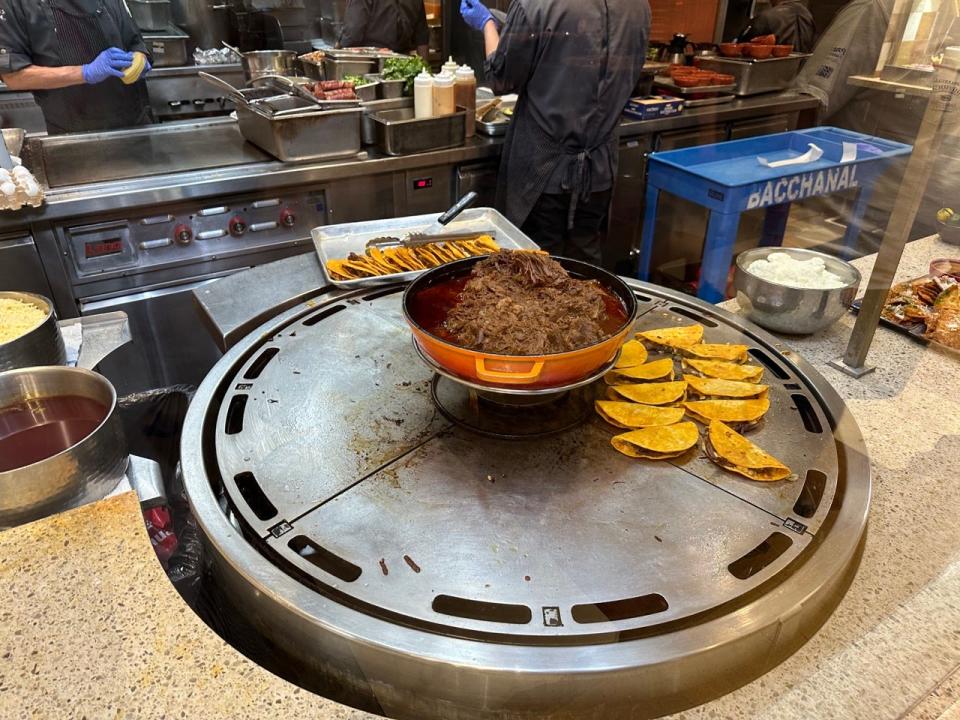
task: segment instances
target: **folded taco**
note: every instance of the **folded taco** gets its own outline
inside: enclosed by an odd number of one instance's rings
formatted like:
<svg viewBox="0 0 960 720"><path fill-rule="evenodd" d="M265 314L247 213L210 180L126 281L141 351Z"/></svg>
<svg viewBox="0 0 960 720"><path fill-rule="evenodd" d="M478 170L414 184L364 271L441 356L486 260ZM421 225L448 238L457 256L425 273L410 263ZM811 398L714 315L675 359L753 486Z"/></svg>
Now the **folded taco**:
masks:
<svg viewBox="0 0 960 720"><path fill-rule="evenodd" d="M595 404L596 411L605 420L614 426L629 429L670 425L680 422L685 414L683 407L664 407L647 405L631 402L597 400Z"/></svg>
<svg viewBox="0 0 960 720"><path fill-rule="evenodd" d="M655 381L672 381L674 377L674 367L672 358L667 358L629 368L619 368L606 373L605 378L607 384L614 385L634 382Z"/></svg>
<svg viewBox="0 0 960 720"><path fill-rule="evenodd" d="M721 360L740 363L745 362L748 358L748 346L736 344L709 344L699 343L694 345L682 347L681 350L682 354L688 357L703 359Z"/></svg>
<svg viewBox="0 0 960 720"><path fill-rule="evenodd" d="M744 382L701 377L684 373L683 380L687 382L689 391L692 398L721 398L744 399L766 397L768 390L767 385Z"/></svg>
<svg viewBox="0 0 960 720"><path fill-rule="evenodd" d="M768 482L782 480L791 476L791 470L778 460L762 450L751 442L719 420L713 420L709 426L705 441L706 453L711 460L723 468L753 480Z"/></svg>
<svg viewBox="0 0 960 720"><path fill-rule="evenodd" d="M654 460L668 459L680 456L696 445L699 438L699 431L693 422L681 422L672 425L652 427L636 430L612 437L611 443L616 450L631 457Z"/></svg>
<svg viewBox="0 0 960 720"><path fill-rule="evenodd" d="M732 399L718 400L707 400L684 402L682 406L691 418L706 425L715 420L722 421L740 432L750 429L756 426L769 409L770 403L767 397L743 400Z"/></svg>
<svg viewBox="0 0 960 720"><path fill-rule="evenodd" d="M689 358L684 358L682 362L683 368L695 374L711 378L756 383L761 381L763 374L763 368L759 366L739 364L730 362Z"/></svg>
<svg viewBox="0 0 960 720"><path fill-rule="evenodd" d="M667 405L684 399L687 386L687 382L679 381L670 382L637 384L614 385L609 388L612 394L631 401L651 405Z"/></svg>
<svg viewBox="0 0 960 720"><path fill-rule="evenodd" d="M687 347L700 343L703 337L704 329L702 325L695 325L655 329L637 333L637 339L648 342L655 348L667 349L671 351Z"/></svg>
<svg viewBox="0 0 960 720"><path fill-rule="evenodd" d="M643 365L647 360L648 354L647 350L643 344L636 340L631 340L622 345L620 356L615 365L616 368L628 368Z"/></svg>

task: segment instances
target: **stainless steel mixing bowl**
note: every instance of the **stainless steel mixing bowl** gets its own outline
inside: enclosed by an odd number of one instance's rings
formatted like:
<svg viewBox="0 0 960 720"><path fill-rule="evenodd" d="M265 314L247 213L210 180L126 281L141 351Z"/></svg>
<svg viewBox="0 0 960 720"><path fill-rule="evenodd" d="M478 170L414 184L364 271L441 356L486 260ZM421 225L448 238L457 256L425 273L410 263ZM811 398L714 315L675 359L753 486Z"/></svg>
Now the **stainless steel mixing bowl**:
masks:
<svg viewBox="0 0 960 720"><path fill-rule="evenodd" d="M66 365L66 352L63 338L58 323L53 304L49 299L36 294L13 291L0 291L0 299L11 299L33 305L45 313L45 319L41 324L22 335L6 342L0 342L0 372L26 367L49 365Z"/></svg>
<svg viewBox="0 0 960 720"><path fill-rule="evenodd" d="M859 271L849 263L823 253L802 249L774 247L761 247L742 252L737 258L734 282L741 311L749 320L766 329L781 333L795 335L808 335L824 329L836 322L847 310L855 298L861 279ZM843 278L846 284L840 288L827 290L792 287L768 281L750 273L747 269L754 261L764 259L773 252L784 252L798 260L823 259L827 270Z"/></svg>
<svg viewBox="0 0 960 720"><path fill-rule="evenodd" d="M128 456L120 419L116 412L117 398L113 386L100 375L82 368L55 367L32 367L0 373L0 412L21 405L30 405L40 399L55 397L77 396L95 401L104 407L104 417L97 427L82 439L63 451L32 464L0 472L0 530L51 515L106 496L116 487L126 471ZM59 419L54 415L46 419L53 423Z"/></svg>

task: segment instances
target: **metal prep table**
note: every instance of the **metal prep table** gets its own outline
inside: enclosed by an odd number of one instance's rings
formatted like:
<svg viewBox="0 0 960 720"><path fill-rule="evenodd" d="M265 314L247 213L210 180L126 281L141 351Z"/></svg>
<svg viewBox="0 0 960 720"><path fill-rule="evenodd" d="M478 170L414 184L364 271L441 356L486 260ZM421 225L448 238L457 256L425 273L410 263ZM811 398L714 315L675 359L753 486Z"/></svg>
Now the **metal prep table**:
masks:
<svg viewBox="0 0 960 720"><path fill-rule="evenodd" d="M30 139L25 159L48 189L43 207L0 215L0 237L17 239L0 248L35 277L37 264L43 269L45 293L54 299L61 318L123 308L129 316L135 343L109 359L106 372L122 393L175 383L198 383L222 353L200 325L187 291L238 271L310 250L309 233L314 226L442 211L467 190L480 191L479 205L492 205L501 139L475 137L462 147L402 157L383 157L372 149L354 158L318 164L287 165L274 160L244 141L230 118L214 118L112 132ZM623 123L621 141L621 167L611 218L611 242L624 242L624 253L633 247L642 216L642 188L646 152L658 145L703 142L719 130L724 137L769 116L796 125L798 115L817 107L814 99L786 95L737 101L723 107L697 109L672 119ZM18 268L3 268L14 279L22 277Z"/></svg>

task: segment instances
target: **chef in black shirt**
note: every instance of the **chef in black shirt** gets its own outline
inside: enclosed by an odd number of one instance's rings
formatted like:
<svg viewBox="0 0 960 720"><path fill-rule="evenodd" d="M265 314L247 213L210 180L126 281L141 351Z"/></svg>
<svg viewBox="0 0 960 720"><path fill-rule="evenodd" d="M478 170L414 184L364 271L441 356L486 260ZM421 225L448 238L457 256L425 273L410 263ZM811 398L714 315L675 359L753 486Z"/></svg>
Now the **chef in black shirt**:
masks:
<svg viewBox="0 0 960 720"><path fill-rule="evenodd" d="M339 42L340 47L372 47L387 48L399 53L417 52L426 60L428 52L429 34L423 0L347 0L344 23Z"/></svg>
<svg viewBox="0 0 960 720"><path fill-rule="evenodd" d="M0 0L0 77L12 91L32 91L43 112L49 134L114 129L150 123L152 117L145 84L142 78L128 86L121 81L123 71L132 64L135 50L147 54L146 46L123 0Z"/></svg>
<svg viewBox="0 0 960 720"><path fill-rule="evenodd" d="M497 94L519 92L519 100L504 144L498 182L497 204L507 217L548 252L597 263L602 259L598 233L609 209L618 153L617 130L623 110L640 77L648 45L651 13L647 0L514 0L502 28L479 0L462 0L461 13L468 25L483 32L487 56L485 67L486 78Z"/></svg>
<svg viewBox="0 0 960 720"><path fill-rule="evenodd" d="M816 32L814 20L805 0L771 0L771 7L753 19L748 27L740 36L741 40L748 41L756 37L775 34L778 44L793 45L796 52L808 53L813 50Z"/></svg>

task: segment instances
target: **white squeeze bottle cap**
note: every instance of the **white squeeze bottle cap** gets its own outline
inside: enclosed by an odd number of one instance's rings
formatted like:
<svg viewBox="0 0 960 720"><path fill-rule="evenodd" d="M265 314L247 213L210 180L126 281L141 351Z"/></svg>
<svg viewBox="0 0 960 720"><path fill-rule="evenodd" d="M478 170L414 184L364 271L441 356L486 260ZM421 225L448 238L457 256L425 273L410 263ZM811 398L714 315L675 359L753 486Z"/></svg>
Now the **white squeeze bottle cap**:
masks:
<svg viewBox="0 0 960 720"><path fill-rule="evenodd" d="M446 72L441 72L440 74L436 75L433 79L436 86L445 87L452 86L454 82L454 78L453 74Z"/></svg>
<svg viewBox="0 0 960 720"><path fill-rule="evenodd" d="M454 62L451 55L448 60L441 67L441 72L447 72L452 75L457 71L458 65L455 61Z"/></svg>
<svg viewBox="0 0 960 720"><path fill-rule="evenodd" d="M473 69L467 65L463 65L458 68L455 74L455 78L458 80L468 80L475 79L475 73Z"/></svg>

